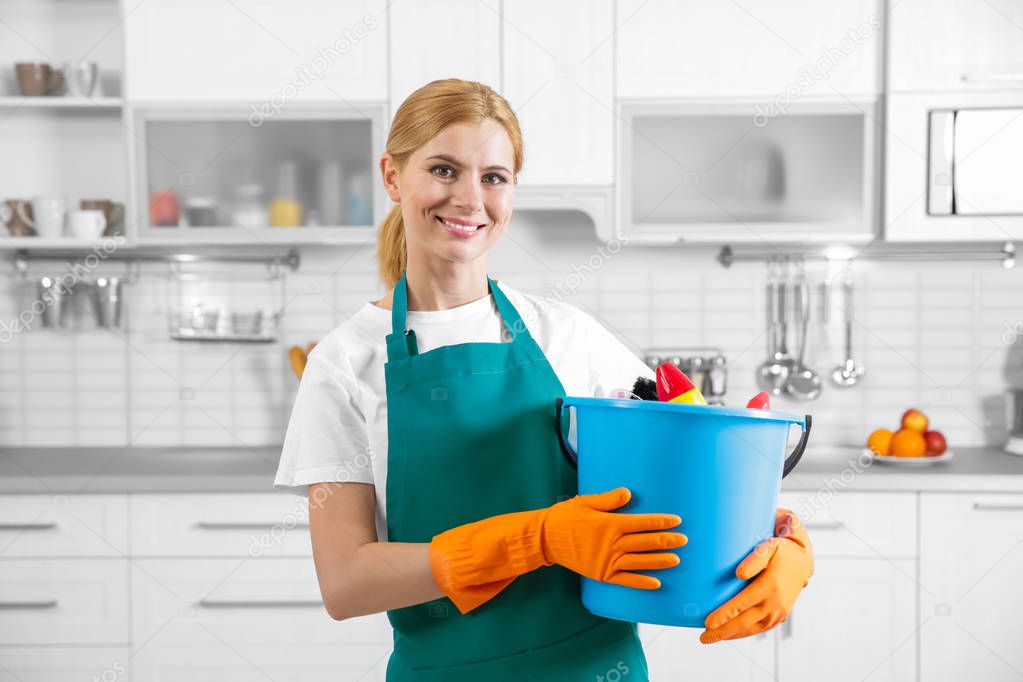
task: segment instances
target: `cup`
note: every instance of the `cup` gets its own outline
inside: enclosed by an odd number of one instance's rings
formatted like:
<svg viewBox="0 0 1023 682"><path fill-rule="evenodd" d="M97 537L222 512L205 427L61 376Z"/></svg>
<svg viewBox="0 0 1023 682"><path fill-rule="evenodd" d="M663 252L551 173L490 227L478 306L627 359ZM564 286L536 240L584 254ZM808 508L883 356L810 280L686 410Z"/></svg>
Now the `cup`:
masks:
<svg viewBox="0 0 1023 682"><path fill-rule="evenodd" d="M68 212L68 225L71 236L84 240L94 240L102 235L107 226L106 218L102 210L94 209L86 209Z"/></svg>
<svg viewBox="0 0 1023 682"><path fill-rule="evenodd" d="M67 67L68 79L71 90L76 94L82 96L87 97L91 96L95 87L98 77L98 65L94 62L79 62Z"/></svg>
<svg viewBox="0 0 1023 682"><path fill-rule="evenodd" d="M43 96L55 94L64 86L64 72L60 69L55 69L49 63L29 62L22 62L15 65L17 82L22 95L29 96Z"/></svg>
<svg viewBox="0 0 1023 682"><path fill-rule="evenodd" d="M59 237L63 236L64 221L66 204L62 198L56 197L37 197L31 201L31 215L25 210L26 204L20 201L16 206L15 211L21 220L30 227L34 228L40 237Z"/></svg>
<svg viewBox="0 0 1023 682"><path fill-rule="evenodd" d="M110 328L121 327L121 293L122 283L119 277L98 277L92 289L93 300L97 319L100 326Z"/></svg>
<svg viewBox="0 0 1023 682"><path fill-rule="evenodd" d="M57 328L64 327L68 316L70 292L63 287L58 280L45 275L37 283L37 298L45 304L41 314L42 326L49 328Z"/></svg>
<svg viewBox="0 0 1023 682"><path fill-rule="evenodd" d="M81 209L96 210L102 211L106 220L106 228L103 233L104 236L124 235L124 229L123 223L124 213L124 205L107 199L82 199L79 206Z"/></svg>

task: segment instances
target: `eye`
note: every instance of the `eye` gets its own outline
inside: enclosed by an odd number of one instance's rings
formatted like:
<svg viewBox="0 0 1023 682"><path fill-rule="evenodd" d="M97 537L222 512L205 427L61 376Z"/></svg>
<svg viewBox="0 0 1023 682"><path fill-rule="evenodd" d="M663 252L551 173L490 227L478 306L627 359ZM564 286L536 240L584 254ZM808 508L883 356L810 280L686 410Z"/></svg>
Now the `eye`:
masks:
<svg viewBox="0 0 1023 682"><path fill-rule="evenodd" d="M508 181L505 179L503 175L496 173L490 173L484 176L484 184L490 184L495 185L504 184Z"/></svg>
<svg viewBox="0 0 1023 682"><path fill-rule="evenodd" d="M430 171L433 174L443 179L448 179L454 176L454 170L452 167L445 165L438 165L431 168ZM442 171L447 171L451 173L449 174L445 173Z"/></svg>

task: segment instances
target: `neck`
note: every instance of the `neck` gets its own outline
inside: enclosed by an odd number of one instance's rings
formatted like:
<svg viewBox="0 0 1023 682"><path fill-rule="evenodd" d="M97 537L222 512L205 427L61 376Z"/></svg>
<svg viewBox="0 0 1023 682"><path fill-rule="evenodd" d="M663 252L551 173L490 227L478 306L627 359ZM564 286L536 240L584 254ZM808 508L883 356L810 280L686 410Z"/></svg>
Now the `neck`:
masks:
<svg viewBox="0 0 1023 682"><path fill-rule="evenodd" d="M467 263L455 263L445 262L438 264L413 261L407 265L407 290L408 310L427 311L443 310L463 305L475 301L488 295L487 273L484 259L479 258Z"/></svg>

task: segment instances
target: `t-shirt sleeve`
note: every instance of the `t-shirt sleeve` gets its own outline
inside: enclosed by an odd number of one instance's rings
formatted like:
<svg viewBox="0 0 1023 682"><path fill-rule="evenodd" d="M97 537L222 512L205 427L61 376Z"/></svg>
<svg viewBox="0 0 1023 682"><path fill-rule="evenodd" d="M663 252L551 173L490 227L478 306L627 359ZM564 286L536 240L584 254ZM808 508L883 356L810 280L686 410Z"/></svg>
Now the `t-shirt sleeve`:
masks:
<svg viewBox="0 0 1023 682"><path fill-rule="evenodd" d="M275 489L306 496L309 484L328 482L350 482L373 483L372 459L368 436L367 422L359 401L359 389L351 370L326 358L319 346L310 353L297 393L286 432L278 468L273 485Z"/></svg>
<svg viewBox="0 0 1023 682"><path fill-rule="evenodd" d="M655 379L655 372L648 365L602 324L587 313L580 311L585 320L584 328L587 332L588 337L590 377L590 387L594 396L605 397L613 390L619 388L631 389L639 376Z"/></svg>

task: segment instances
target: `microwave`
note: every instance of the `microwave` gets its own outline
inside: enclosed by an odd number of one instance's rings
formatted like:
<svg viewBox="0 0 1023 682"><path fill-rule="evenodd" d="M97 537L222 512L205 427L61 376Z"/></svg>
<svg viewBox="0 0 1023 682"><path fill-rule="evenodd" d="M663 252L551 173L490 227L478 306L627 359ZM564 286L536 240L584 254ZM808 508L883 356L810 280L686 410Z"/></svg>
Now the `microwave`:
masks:
<svg viewBox="0 0 1023 682"><path fill-rule="evenodd" d="M929 111L928 130L928 164L927 213L932 216L1023 216L1023 106L1019 107L938 109Z"/></svg>

